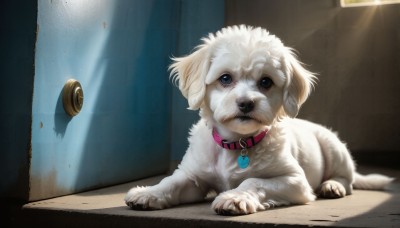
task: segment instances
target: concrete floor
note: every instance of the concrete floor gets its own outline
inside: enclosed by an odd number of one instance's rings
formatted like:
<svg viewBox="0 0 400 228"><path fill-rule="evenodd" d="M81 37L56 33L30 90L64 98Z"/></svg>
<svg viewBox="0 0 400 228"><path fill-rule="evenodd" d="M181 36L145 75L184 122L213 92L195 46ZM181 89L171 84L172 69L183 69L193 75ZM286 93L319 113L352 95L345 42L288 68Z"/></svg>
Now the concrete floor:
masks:
<svg viewBox="0 0 400 228"><path fill-rule="evenodd" d="M385 191L367 191L355 190L353 195L341 199L329 200L318 200L307 205L284 207L244 216L217 216L210 207L210 202L195 204L184 205L164 210L154 211L134 211L125 206L123 199L127 191L132 187L138 185L152 185L158 183L163 176L160 176L107 188L57 198L30 203L23 206L21 214L13 220L13 224L17 226L36 225L47 227L55 226L60 227L82 226L111 227L210 227L218 226L219 228L226 227L270 227L278 225L281 227L306 226L323 227L327 226L342 227L400 227L400 170L365 168L361 167L361 172L368 173L376 171L399 178Z"/></svg>

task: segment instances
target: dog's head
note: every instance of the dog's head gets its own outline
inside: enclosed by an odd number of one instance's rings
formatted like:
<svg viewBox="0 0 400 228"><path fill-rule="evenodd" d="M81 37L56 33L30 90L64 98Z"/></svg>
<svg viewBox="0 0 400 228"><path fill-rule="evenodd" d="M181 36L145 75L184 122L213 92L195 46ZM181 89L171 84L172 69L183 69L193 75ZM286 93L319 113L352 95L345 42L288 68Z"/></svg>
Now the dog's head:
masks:
<svg viewBox="0 0 400 228"><path fill-rule="evenodd" d="M172 78L179 81L179 88L188 101L189 108L194 110L201 109L204 117L209 118L215 124L221 125L231 131L241 134L253 133L266 125L270 125L284 116L295 117L298 113L300 107L309 95L315 76L301 65L290 48L284 46L280 39L270 34L265 29L242 26L226 27L215 34L203 39L203 43L197 47L196 51L188 56L180 58L174 58L174 63L170 66Z"/></svg>

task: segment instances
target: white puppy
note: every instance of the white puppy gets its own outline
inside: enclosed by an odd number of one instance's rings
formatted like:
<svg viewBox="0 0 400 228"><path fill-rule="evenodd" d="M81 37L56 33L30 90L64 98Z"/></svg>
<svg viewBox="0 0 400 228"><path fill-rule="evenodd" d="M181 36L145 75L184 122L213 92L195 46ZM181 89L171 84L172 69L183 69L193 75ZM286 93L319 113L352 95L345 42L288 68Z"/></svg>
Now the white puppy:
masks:
<svg viewBox="0 0 400 228"><path fill-rule="evenodd" d="M382 189L393 179L378 174L363 176L356 173L354 163L345 144L341 142L335 134L322 126L294 118L298 113L300 107L309 95L315 77L300 64L290 48L284 46L280 40L263 29L244 26L234 26L225 28L215 34L203 39L203 42L192 55L175 59L170 68L172 77L179 82L179 88L189 103L189 108L195 110L200 109L200 121L191 128L189 140L190 145L178 169L155 186L132 188L125 197L126 204L134 209L149 210L166 208L180 204L202 201L211 190L219 193L212 204L212 208L219 214L235 215L252 213L283 205L302 204L315 200L316 196L327 198L338 198L350 194L353 187L365 189Z"/></svg>

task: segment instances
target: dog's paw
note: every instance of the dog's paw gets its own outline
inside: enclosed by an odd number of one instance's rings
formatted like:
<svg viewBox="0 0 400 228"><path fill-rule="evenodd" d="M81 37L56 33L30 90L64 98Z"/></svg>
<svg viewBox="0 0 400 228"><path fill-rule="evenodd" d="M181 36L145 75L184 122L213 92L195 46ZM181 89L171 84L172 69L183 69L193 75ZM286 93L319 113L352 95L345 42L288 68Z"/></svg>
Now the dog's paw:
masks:
<svg viewBox="0 0 400 228"><path fill-rule="evenodd" d="M328 181L323 182L320 187L318 192L318 196L322 198L330 198L332 199L337 198L341 198L345 196L346 195L346 191L343 185L340 183L336 181L332 180L328 180Z"/></svg>
<svg viewBox="0 0 400 228"><path fill-rule="evenodd" d="M263 206L256 195L248 192L232 190L222 193L216 197L212 204L212 207L217 214L224 215L244 215L253 213L267 209L265 206L269 207L268 203L264 206Z"/></svg>
<svg viewBox="0 0 400 228"><path fill-rule="evenodd" d="M125 201L126 205L135 210L156 210L163 209L169 207L169 206L168 202L163 194L156 191L152 190L152 187L137 187L130 189L126 196L125 197Z"/></svg>

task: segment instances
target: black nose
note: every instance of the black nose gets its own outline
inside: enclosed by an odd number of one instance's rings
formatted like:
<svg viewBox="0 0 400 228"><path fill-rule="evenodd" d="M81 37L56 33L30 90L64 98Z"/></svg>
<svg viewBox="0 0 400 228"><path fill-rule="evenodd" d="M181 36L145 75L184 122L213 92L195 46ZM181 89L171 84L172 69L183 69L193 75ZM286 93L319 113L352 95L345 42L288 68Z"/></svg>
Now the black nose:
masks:
<svg viewBox="0 0 400 228"><path fill-rule="evenodd" d="M246 98L240 98L236 100L238 107L241 112L246 113L250 112L254 109L255 105L253 101Z"/></svg>

